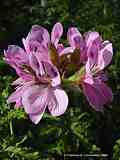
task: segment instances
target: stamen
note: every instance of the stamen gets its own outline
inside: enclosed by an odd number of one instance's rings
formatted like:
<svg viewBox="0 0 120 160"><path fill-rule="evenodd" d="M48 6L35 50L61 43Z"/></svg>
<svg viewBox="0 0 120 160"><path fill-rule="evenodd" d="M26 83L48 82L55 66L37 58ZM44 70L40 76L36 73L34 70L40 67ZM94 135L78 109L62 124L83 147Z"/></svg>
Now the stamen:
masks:
<svg viewBox="0 0 120 160"><path fill-rule="evenodd" d="M25 72L34 76L36 75L33 69L29 66L25 64L24 63L21 67Z"/></svg>

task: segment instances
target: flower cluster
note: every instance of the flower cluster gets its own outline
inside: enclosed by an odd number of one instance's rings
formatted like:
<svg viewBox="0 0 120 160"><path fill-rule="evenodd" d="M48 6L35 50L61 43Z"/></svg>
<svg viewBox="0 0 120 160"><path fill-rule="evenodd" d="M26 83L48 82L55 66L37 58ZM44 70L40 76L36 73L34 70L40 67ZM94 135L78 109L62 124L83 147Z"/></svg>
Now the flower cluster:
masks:
<svg viewBox="0 0 120 160"><path fill-rule="evenodd" d="M10 45L4 53L4 60L15 69L17 74L19 78L11 84L16 86L16 89L8 99L8 103L16 102L16 107L20 107L23 106L25 111L29 116L32 121L36 124L40 121L47 107L52 116L57 116L61 115L66 111L68 104L68 97L66 93L62 88L62 83L67 82L73 84L82 89L82 90L91 106L98 111L102 111L105 104L111 102L113 98L112 92L110 88L106 85L107 77L104 71L105 67L111 62L113 53L112 43L108 41L103 41L99 33L95 32L87 32L82 36L77 28L73 27L69 28L67 34L67 39L70 46L66 47L59 41L63 33L63 27L61 23L56 23L53 27L52 31L50 35L46 29L38 25L34 25L31 29L26 38L23 38L24 49L14 45Z"/></svg>

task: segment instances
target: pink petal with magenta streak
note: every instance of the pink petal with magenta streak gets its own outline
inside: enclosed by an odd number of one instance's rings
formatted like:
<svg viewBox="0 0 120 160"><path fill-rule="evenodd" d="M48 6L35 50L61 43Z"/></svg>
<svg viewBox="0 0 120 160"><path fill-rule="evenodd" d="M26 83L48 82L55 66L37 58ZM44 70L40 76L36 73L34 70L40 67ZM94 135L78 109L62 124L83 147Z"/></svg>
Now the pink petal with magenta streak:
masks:
<svg viewBox="0 0 120 160"><path fill-rule="evenodd" d="M55 46L57 48L58 43L63 33L63 28L62 24L58 22L59 23L56 23L53 27L51 34L51 41Z"/></svg>
<svg viewBox="0 0 120 160"><path fill-rule="evenodd" d="M23 40L24 45L27 51L28 52L32 51L39 50L39 48L42 44L46 49L48 46L49 41L50 43L50 36L48 32L44 27L37 25L33 25L25 40Z"/></svg>
<svg viewBox="0 0 120 160"><path fill-rule="evenodd" d="M76 27L72 27L68 29L67 38L70 45L74 50L78 45L78 47L79 49L81 44L82 40L81 42L82 38L82 35L81 34Z"/></svg>

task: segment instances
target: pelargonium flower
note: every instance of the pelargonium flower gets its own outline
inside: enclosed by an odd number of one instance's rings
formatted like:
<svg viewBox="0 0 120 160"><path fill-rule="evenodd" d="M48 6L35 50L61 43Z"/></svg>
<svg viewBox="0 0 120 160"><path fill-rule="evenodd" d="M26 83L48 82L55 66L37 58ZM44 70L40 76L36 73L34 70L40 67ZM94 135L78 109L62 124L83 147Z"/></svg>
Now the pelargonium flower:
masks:
<svg viewBox="0 0 120 160"><path fill-rule="evenodd" d="M58 116L64 113L68 105L68 99L67 95L64 90L59 86L61 82L59 73L56 67L48 63L49 62L40 61L37 56L32 53L28 53L28 63L22 63L21 66L22 64L21 70L23 70L24 74L24 79L21 75L17 80L13 82L13 85L16 85L16 91L12 93L12 94L8 99L8 103L12 103L15 102L18 107L23 106L25 110L25 111L29 116L32 121L36 124L40 121L47 106L52 116ZM27 76L30 75L29 80L25 76L29 77ZM12 61L10 62L11 66L13 65ZM11 56L10 59L11 61Z"/></svg>
<svg viewBox="0 0 120 160"><path fill-rule="evenodd" d="M51 50L54 50L58 55L55 56L59 56L64 47L62 43L59 43L59 41L63 33L63 29L62 24L58 22L59 23L56 23L53 27L51 34L51 37L50 35L47 30L47 29L44 28L44 27L37 25L32 26L32 28L28 34L26 38L23 38L23 43L27 52L29 53L30 52L36 53L37 51L37 56L39 56L39 59L42 60L44 59L45 61L49 61L49 63L54 62L52 63L56 62L53 60L52 62L51 57L52 57L51 54Z"/></svg>
<svg viewBox="0 0 120 160"><path fill-rule="evenodd" d="M45 28L37 25L34 25L29 33L26 38L23 38L24 49L13 45L9 46L7 51L3 54L5 55L4 60L14 68L19 76L17 80L13 82L13 85L17 85L16 90L8 99L8 103L15 102L17 107L23 106L26 112L29 116L32 121L36 124L40 121L47 106L52 115L56 116L60 115L64 113L67 107L68 103L68 98L64 90L60 87L61 81L65 82L64 78L67 77L69 82L71 81L81 87L90 104L95 110L102 111L105 104L112 101L113 97L111 89L106 85L107 77L104 71L105 67L111 62L113 53L112 44L108 41L103 41L98 32L87 32L82 36L78 29L74 27L68 29L67 37L70 47L66 47L61 43L59 43L61 37L63 33L63 28L60 23L56 23L53 27L51 34L51 36ZM72 73L76 73L73 76L69 77Z"/></svg>
<svg viewBox="0 0 120 160"><path fill-rule="evenodd" d="M86 48L85 50L87 55L87 59L85 64L76 75L77 75L75 81L78 85L82 86L83 92L86 95L87 99L92 107L96 110L101 111L103 110L104 105L112 101L113 97L113 95L111 89L107 86L106 81L107 81L107 77L104 71L105 67L111 62L113 54L112 43L108 41L105 41L103 42L101 37L100 37L99 33L95 32L89 32L86 34L85 41ZM76 43L74 40L76 39L72 37L71 39ZM68 79L72 79L72 76L71 78Z"/></svg>
<svg viewBox="0 0 120 160"><path fill-rule="evenodd" d="M62 43L59 43L59 41L61 37L63 32L63 28L61 23L56 23L53 27L51 34L51 38L50 40L50 36L47 30L44 28L38 25L34 25L28 34L28 35L25 40L23 37L23 39L24 49L14 45L10 45L8 48L8 50L4 52L5 60L5 61L13 67L16 71L19 76L24 75L24 73L25 72L21 71L21 64L27 63L28 59L28 54L32 52L34 54L39 58L39 61L45 61L53 64L57 66L58 64L58 58L60 53L63 49L64 47Z"/></svg>
<svg viewBox="0 0 120 160"><path fill-rule="evenodd" d="M23 38L23 43L25 47L27 53L29 53L31 52L37 56L40 61L43 60L48 62L56 66L58 69L61 76L62 77L63 77L68 74L69 74L69 69L71 73L71 66L76 69L76 59L77 61L79 60L79 56L78 52L76 53L70 52L69 47L65 48L63 44L61 43L59 43L61 37L63 33L63 28L61 23L56 23L53 27L51 34L51 37L47 30L43 27L38 25L34 25L31 30L28 34L26 38ZM72 64L73 62L73 66Z"/></svg>
<svg viewBox="0 0 120 160"><path fill-rule="evenodd" d="M29 80L31 76L29 74L25 73L23 69L22 68L23 64L28 64L28 54L29 53L25 52L25 50L20 47L13 45L9 45L7 50L5 51L4 52L4 59L6 62L7 63L16 70L16 72L18 75L23 77L24 78L25 76L26 80L28 78Z"/></svg>
<svg viewBox="0 0 120 160"><path fill-rule="evenodd" d="M113 53L112 43L108 41L103 41L98 32L89 32L84 35L84 41L79 31L75 28L70 28L68 31L69 42L71 45L72 46L72 50L71 47L69 47L65 50L71 50L71 51L74 50L79 49L79 54L82 54L82 59L84 56L84 60L85 60L83 65L80 69L79 67L79 71L77 72L72 76L67 79L70 81L71 81L81 87L82 87L83 92L87 98L87 99L92 107L96 110L98 111L102 111L105 104L106 104L112 101L113 97L113 95L111 89L107 86L106 81L107 83L107 76L104 71L105 67L109 65L112 59ZM64 55L65 53L63 49Z"/></svg>
<svg viewBox="0 0 120 160"><path fill-rule="evenodd" d="M104 105L110 103L113 99L113 95L111 90L104 81L101 81L101 82L90 78L89 80L89 77L85 77L85 78L82 84L84 94L85 94L90 105L97 111L103 111Z"/></svg>
<svg viewBox="0 0 120 160"><path fill-rule="evenodd" d="M87 61L88 57L92 55L93 53L95 57L96 56L97 56L99 48L100 49L102 41L102 39L99 34L98 32L90 32L92 31L86 32L82 37L82 35L76 27L70 27L68 30L67 34L67 38L70 45L70 47L65 47L67 48L63 49L61 54L71 53L75 51L76 49L79 52L80 56L80 63L81 63L85 64Z"/></svg>
<svg viewBox="0 0 120 160"><path fill-rule="evenodd" d="M51 39L48 31L44 28L43 27L36 25L32 26L32 28L25 39L23 38L24 49L23 49L20 47L14 45L10 45L7 50L7 51L4 52L4 60L14 68L19 76L20 76L26 77L27 72L26 74L25 72L25 76L24 75L24 71L22 70L21 69L22 64L26 63L27 65L28 61L28 55L31 53L35 54L38 57L39 61L45 61L54 65L57 66L58 69L61 74L60 70L61 62L61 61L59 57L61 52L62 51L64 47L62 43L59 43L59 41L61 37L63 32L63 28L61 23L56 23L53 27L51 34ZM28 74L28 80L29 78L30 74L29 76Z"/></svg>
<svg viewBox="0 0 120 160"><path fill-rule="evenodd" d="M86 43L85 39L83 38L81 34L76 27L70 27L68 30L67 35L67 39L70 45L70 46L63 49L61 53L61 55L63 54L77 52L75 53L79 53L80 55L78 61L79 59L79 63L85 63L87 59Z"/></svg>

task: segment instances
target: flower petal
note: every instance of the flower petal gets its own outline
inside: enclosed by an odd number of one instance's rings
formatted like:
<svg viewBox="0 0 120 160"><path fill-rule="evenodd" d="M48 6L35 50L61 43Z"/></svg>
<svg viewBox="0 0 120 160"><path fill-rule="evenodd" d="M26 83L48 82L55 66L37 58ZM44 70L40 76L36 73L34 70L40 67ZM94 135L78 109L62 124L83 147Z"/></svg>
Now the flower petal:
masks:
<svg viewBox="0 0 120 160"><path fill-rule="evenodd" d="M104 43L104 48L101 49L98 56L98 62L97 67L101 70L102 70L108 65L109 65L112 59L113 53L112 43L106 43L106 46Z"/></svg>
<svg viewBox="0 0 120 160"><path fill-rule="evenodd" d="M69 42L70 46L72 46L73 49L78 48L80 48L82 43L83 42L81 33L80 33L76 27L72 27L68 29L67 38Z"/></svg>
<svg viewBox="0 0 120 160"><path fill-rule="evenodd" d="M18 100L21 96L23 92L23 87L19 87L15 90L17 91L15 91L8 97L7 101L8 105L9 103L13 103L17 101L17 98Z"/></svg>
<svg viewBox="0 0 120 160"><path fill-rule="evenodd" d="M55 46L57 48L58 43L63 33L63 28L62 24L58 22L59 23L56 23L53 27L51 34L51 41Z"/></svg>
<svg viewBox="0 0 120 160"><path fill-rule="evenodd" d="M44 112L37 114L29 114L29 117L34 124L38 124L39 122L42 118L45 111L45 107L43 111Z"/></svg>
<svg viewBox="0 0 120 160"><path fill-rule="evenodd" d="M26 82L24 85L17 88L16 91L15 91L8 97L7 101L8 105L9 103L13 103L16 102L18 104L19 101L21 101L22 93L23 95L24 91L26 91L28 87L32 85L33 84L32 80L31 82Z"/></svg>
<svg viewBox="0 0 120 160"><path fill-rule="evenodd" d="M91 62L92 65L93 63L93 65L97 63L98 53L99 50L101 46L102 40L102 39L99 34L98 32L88 32L84 35L85 37L86 49L87 55Z"/></svg>
<svg viewBox="0 0 120 160"><path fill-rule="evenodd" d="M13 67L18 66L18 67L22 64L27 63L27 59L28 61L27 56L27 55L23 49L17 46L13 45L9 45L8 48L4 53L5 58L4 58L8 64L9 64Z"/></svg>
<svg viewBox="0 0 120 160"><path fill-rule="evenodd" d="M83 86L83 91L86 96L88 101L93 108L98 111L102 111L105 104L111 102L113 98L113 95L111 89L104 83L95 83L91 85L87 83L84 83Z"/></svg>
<svg viewBox="0 0 120 160"><path fill-rule="evenodd" d="M43 75L45 73L43 67L42 63L39 61L38 62L39 57L37 57L37 54L34 54L30 53L29 56L29 62L31 67L35 73L38 78L39 78L39 76Z"/></svg>
<svg viewBox="0 0 120 160"><path fill-rule="evenodd" d="M102 39L99 34L98 32L92 32L90 31L84 34L84 35L87 48L92 46L94 43L99 47L100 43L101 45Z"/></svg>
<svg viewBox="0 0 120 160"><path fill-rule="evenodd" d="M94 84L94 82L93 78L91 74L86 74L84 80L84 82L89 84L92 85Z"/></svg>
<svg viewBox="0 0 120 160"><path fill-rule="evenodd" d="M4 53L5 56L4 59L7 63L15 69L17 74L20 76L24 76L25 74L23 69L22 66L28 64L28 56L26 52L21 48L17 46L13 45L9 45L11 46L8 46L8 48Z"/></svg>
<svg viewBox="0 0 120 160"><path fill-rule="evenodd" d="M33 70L35 71L39 70L39 63L35 55L31 53L29 55L29 63Z"/></svg>
<svg viewBox="0 0 120 160"><path fill-rule="evenodd" d="M93 63L92 59L88 58L86 63L85 66L86 72L87 74L91 74L91 71L94 65L94 61Z"/></svg>
<svg viewBox="0 0 120 160"><path fill-rule="evenodd" d="M22 97L22 103L26 112L26 113L31 114L39 114L43 112L46 107L47 103L48 91L48 87L47 89L45 85L34 85L32 86L31 86L28 88L27 89L23 94Z"/></svg>
<svg viewBox="0 0 120 160"><path fill-rule="evenodd" d="M25 80L21 78L19 78L11 83L13 84L11 85L21 85L25 83Z"/></svg>
<svg viewBox="0 0 120 160"><path fill-rule="evenodd" d="M59 116L63 114L66 110L68 105L68 97L64 90L60 89L56 89L53 91L53 95L52 95L50 100L48 106L49 109L51 114L54 116Z"/></svg>
<svg viewBox="0 0 120 160"><path fill-rule="evenodd" d="M93 78L95 79L94 80L98 82L104 82L108 81L108 78L104 71L99 71L99 73L95 75L97 76Z"/></svg>
<svg viewBox="0 0 120 160"><path fill-rule="evenodd" d="M30 52L28 44L28 41L24 38L22 38L22 41L25 49L28 54Z"/></svg>
<svg viewBox="0 0 120 160"><path fill-rule="evenodd" d="M60 56L66 54L71 53L75 50L71 47L67 47L63 49L59 54Z"/></svg>
<svg viewBox="0 0 120 160"><path fill-rule="evenodd" d="M42 62L45 73L50 77L52 81L51 84L53 87L59 85L61 82L60 75L56 67L51 64L46 62Z"/></svg>
<svg viewBox="0 0 120 160"><path fill-rule="evenodd" d="M33 25L29 33L28 32L28 36L27 36L25 41L23 40L24 45L28 52L33 51L39 50L39 48L42 44L46 49L48 46L49 41L50 43L50 37L48 31L44 28L38 25L34 25L34 27Z"/></svg>

